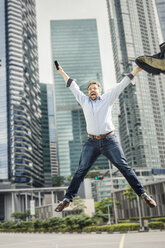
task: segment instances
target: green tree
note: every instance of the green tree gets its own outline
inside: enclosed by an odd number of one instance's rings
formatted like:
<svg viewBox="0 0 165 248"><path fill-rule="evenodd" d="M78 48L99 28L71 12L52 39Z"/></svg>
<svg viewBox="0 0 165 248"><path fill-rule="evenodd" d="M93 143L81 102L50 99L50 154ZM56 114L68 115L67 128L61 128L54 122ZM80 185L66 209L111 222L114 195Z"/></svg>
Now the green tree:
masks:
<svg viewBox="0 0 165 248"><path fill-rule="evenodd" d="M89 178L95 178L97 176L102 176L102 174L100 168L98 166L94 166L92 170L87 173L86 177Z"/></svg>
<svg viewBox="0 0 165 248"><path fill-rule="evenodd" d="M56 176L58 177L53 177L53 186L60 186L64 185L65 177L61 176Z"/></svg>
<svg viewBox="0 0 165 248"><path fill-rule="evenodd" d="M94 220L95 220L97 224L102 224L106 222L107 222L108 218L108 208L107 204L109 204L110 212L112 217L114 215L113 213L114 207L114 203L112 198L104 198L99 201L100 202L95 202L95 206L96 212L94 216ZM120 203L117 201L115 201L116 206L118 206Z"/></svg>
<svg viewBox="0 0 165 248"><path fill-rule="evenodd" d="M108 219L108 214L106 213L101 212L103 211L98 211L93 215L93 219L92 217L94 223L98 225L105 223L107 223Z"/></svg>
<svg viewBox="0 0 165 248"><path fill-rule="evenodd" d="M94 178L99 175L100 175L100 173L96 171L90 171L92 172L88 172L86 176L86 178Z"/></svg>
<svg viewBox="0 0 165 248"><path fill-rule="evenodd" d="M86 207L83 199L82 199L78 196L77 195L74 199L74 200L72 204L72 209L76 211L77 210L84 210Z"/></svg>
<svg viewBox="0 0 165 248"><path fill-rule="evenodd" d="M102 213L107 214L107 208L106 204L112 204L110 207L111 210L113 206L113 202L112 198L104 198L102 199L98 202L95 202L95 206L96 212L97 212L101 211Z"/></svg>
<svg viewBox="0 0 165 248"><path fill-rule="evenodd" d="M21 212L17 211L12 213L11 216L12 217L16 219L18 221L23 220L21 221L25 221L27 217L28 219L30 216L30 210L25 211L27 212Z"/></svg>
<svg viewBox="0 0 165 248"><path fill-rule="evenodd" d="M66 186L68 186L70 183L72 179L74 174L73 173L70 175L65 177L64 184Z"/></svg>

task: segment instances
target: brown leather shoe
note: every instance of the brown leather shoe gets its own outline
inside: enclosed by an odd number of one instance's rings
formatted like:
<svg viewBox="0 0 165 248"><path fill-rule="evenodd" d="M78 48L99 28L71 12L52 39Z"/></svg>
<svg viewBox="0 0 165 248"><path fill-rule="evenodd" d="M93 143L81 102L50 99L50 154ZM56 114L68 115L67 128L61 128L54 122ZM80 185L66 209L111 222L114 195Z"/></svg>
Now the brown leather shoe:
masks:
<svg viewBox="0 0 165 248"><path fill-rule="evenodd" d="M62 210L70 205L70 200L67 199L67 200L64 199L55 209L56 212L59 212L64 211Z"/></svg>
<svg viewBox="0 0 165 248"><path fill-rule="evenodd" d="M156 202L149 196L148 197L147 193L143 193L141 196L142 199L146 202L149 207L153 208L157 206Z"/></svg>

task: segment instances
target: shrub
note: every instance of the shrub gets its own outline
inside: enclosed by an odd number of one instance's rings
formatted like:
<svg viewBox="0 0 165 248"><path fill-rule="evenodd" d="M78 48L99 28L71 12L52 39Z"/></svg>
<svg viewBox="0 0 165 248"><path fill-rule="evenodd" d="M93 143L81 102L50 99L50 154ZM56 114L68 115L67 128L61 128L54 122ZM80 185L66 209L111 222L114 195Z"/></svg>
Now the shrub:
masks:
<svg viewBox="0 0 165 248"><path fill-rule="evenodd" d="M25 221L27 219L25 218L30 218L30 210L25 211L27 212L21 212L17 211L12 213L11 216L12 217L13 217L17 220L21 220Z"/></svg>
<svg viewBox="0 0 165 248"><path fill-rule="evenodd" d="M49 224L48 230L51 232L54 232L52 231L56 232L61 231L61 229L65 228L66 226L64 218L56 217L51 217L48 222Z"/></svg>
<svg viewBox="0 0 165 248"><path fill-rule="evenodd" d="M38 229L42 228L43 221L39 219L37 219L33 221L33 225L34 229Z"/></svg>
<svg viewBox="0 0 165 248"><path fill-rule="evenodd" d="M53 227L57 226L58 227L63 224L64 224L64 219L59 217L51 217L49 220L49 227Z"/></svg>
<svg viewBox="0 0 165 248"><path fill-rule="evenodd" d="M14 227L17 229L22 229L20 230L25 231L29 229L29 228L33 228L33 222L29 221L22 221L14 224L16 225Z"/></svg>
<svg viewBox="0 0 165 248"><path fill-rule="evenodd" d="M99 231L103 232L107 232L122 231L129 231L138 230L140 229L140 225L137 223L128 223L130 224L125 224L111 225L97 226L93 226L85 227L84 226L83 231L88 232L93 232L91 231L95 232Z"/></svg>
<svg viewBox="0 0 165 248"><path fill-rule="evenodd" d="M118 220L118 223L130 223L130 220L129 219L125 220L126 219L122 220Z"/></svg>
<svg viewBox="0 0 165 248"><path fill-rule="evenodd" d="M130 220L134 220L138 221L139 219L139 217L130 217Z"/></svg>
<svg viewBox="0 0 165 248"><path fill-rule="evenodd" d="M156 221L158 222L154 221L156 222L151 222L148 224L149 228L154 229L165 229L164 223L162 222L160 222Z"/></svg>
<svg viewBox="0 0 165 248"><path fill-rule="evenodd" d="M92 225L93 222L91 217L88 216L84 214L79 214L81 215L70 215L64 218L64 222L66 227L67 227L68 231L80 230L79 231L84 227L87 226Z"/></svg>
<svg viewBox="0 0 165 248"><path fill-rule="evenodd" d="M81 229L86 226L92 225L93 223L93 222L92 218L84 214L82 214L78 216L77 221L78 227Z"/></svg>
<svg viewBox="0 0 165 248"><path fill-rule="evenodd" d="M8 221L1 223L1 228L4 229L11 229L15 227L16 222L12 221Z"/></svg>
<svg viewBox="0 0 165 248"><path fill-rule="evenodd" d="M108 214L106 214L101 211L97 211L94 215L92 219L93 221L93 223L97 224L97 225L105 223L107 223L108 219Z"/></svg>
<svg viewBox="0 0 165 248"><path fill-rule="evenodd" d="M164 222L165 224L165 217L159 217L157 218L152 218L152 221L157 221Z"/></svg>
<svg viewBox="0 0 165 248"><path fill-rule="evenodd" d="M41 225L42 227L43 232L44 231L48 230L49 226L49 222L47 221L42 221Z"/></svg>
<svg viewBox="0 0 165 248"><path fill-rule="evenodd" d="M146 216L142 217L143 220L147 219L148 220L152 218L151 216Z"/></svg>
<svg viewBox="0 0 165 248"><path fill-rule="evenodd" d="M76 215L70 215L64 218L65 224L68 230L68 231L72 231L78 229L79 227L78 222L78 218L80 218Z"/></svg>

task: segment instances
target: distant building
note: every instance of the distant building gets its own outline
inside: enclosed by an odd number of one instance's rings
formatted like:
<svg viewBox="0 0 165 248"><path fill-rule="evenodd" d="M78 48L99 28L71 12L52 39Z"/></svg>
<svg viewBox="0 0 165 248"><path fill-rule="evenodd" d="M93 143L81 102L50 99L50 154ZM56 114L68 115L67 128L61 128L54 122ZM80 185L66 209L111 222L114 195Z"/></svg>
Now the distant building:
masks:
<svg viewBox="0 0 165 248"><path fill-rule="evenodd" d="M125 190L126 185L128 185L128 183L122 174L115 168L113 168L111 174L112 172L112 179L110 178L110 174L108 170L105 170L105 175L103 179L104 180L98 180L90 179L91 184L90 186L92 190L92 195L95 201L99 201L104 198L111 197L112 197L112 192L118 190L118 189ZM156 183L160 181L165 180L165 169L157 170L159 169L141 168L136 168L135 172L140 182L144 185L147 183L152 183L152 182ZM88 184L88 188L85 189L89 191L89 182ZM78 194L83 195L79 194L82 192L81 190ZM82 185L86 186L86 183Z"/></svg>
<svg viewBox="0 0 165 248"><path fill-rule="evenodd" d="M10 216L12 213L17 212L21 212L23 213L30 209L30 204L31 200L35 200L35 208L37 209L41 209L41 213L40 211L38 216L42 218L44 209L46 213L44 213L45 218L47 218L53 216L55 212L54 209L58 202L62 200L66 191L67 187L44 187L40 188L36 187L34 188L21 188L17 189L13 188L7 189L0 189L0 222L3 221L14 220L14 218ZM51 206L47 208L47 205L50 204L51 202ZM50 210L51 208L51 212L50 214Z"/></svg>
<svg viewBox="0 0 165 248"><path fill-rule="evenodd" d="M165 42L165 1L163 0L155 0L156 5L157 9L158 17L159 17L160 25L162 32L163 39Z"/></svg>
<svg viewBox="0 0 165 248"><path fill-rule="evenodd" d="M85 178L81 185L80 186L78 193L78 196L81 196L79 197L85 199L89 199L93 198L92 189L91 182L92 182L91 178Z"/></svg>
<svg viewBox="0 0 165 248"><path fill-rule="evenodd" d="M57 144L56 134L55 117L55 108L54 103L55 105L54 94L54 89L53 85L49 84L47 84L47 95L48 111L49 129L49 134L50 148L50 152L51 170L51 176L54 177L59 175L59 165L58 161Z"/></svg>
<svg viewBox="0 0 165 248"><path fill-rule="evenodd" d="M0 131L0 188L11 187L11 182L13 187L42 187L44 182L43 175L42 145L41 134L41 112L40 108L41 104L40 97L40 89L38 81L39 77L38 72L37 33L36 26L35 0L20 1L10 0L0 0L0 24L1 28L0 43L0 57L1 61L0 74Z"/></svg>
<svg viewBox="0 0 165 248"><path fill-rule="evenodd" d="M165 168L165 115L165 83L164 85L165 76L163 75L153 76L145 72L141 72L136 76L135 85L130 84L120 95L120 112L119 116L120 138L123 150L130 166L134 168L158 168ZM134 1L126 0L107 0L107 4L113 49L117 83L122 79L124 74L130 72L135 65L134 61L137 56L144 55L151 55L159 52L159 43L153 5L155 1L144 1L138 0Z"/></svg>
<svg viewBox="0 0 165 248"><path fill-rule="evenodd" d="M44 186L47 187L51 187L52 185L51 168L50 153L50 149L49 130L49 126L48 111L47 92L47 88L46 84L41 84L40 82L41 96L41 112L42 116L41 120L42 132L42 138L43 156L43 162L44 180Z"/></svg>
<svg viewBox="0 0 165 248"><path fill-rule="evenodd" d="M42 125L42 137L43 153L44 173L44 187L48 187L52 186L52 178L56 176L58 176L59 172L58 171L58 163L56 145L56 134L55 121L54 102L53 85L45 84L41 83L40 85L41 91L41 107L42 117L41 121Z"/></svg>
<svg viewBox="0 0 165 248"><path fill-rule="evenodd" d="M152 209L147 206L145 202L144 203L142 199L138 199L140 200L140 206L142 218L143 217L147 216L152 217L164 217L165 215L165 180L161 180L163 181L148 183L144 185L144 186L147 192L152 195L153 199L155 199L157 203L157 207L156 207ZM130 201L123 195L124 189L123 190L119 190L115 191L115 197L117 201L121 204L117 207L117 214L119 219L128 219L131 217L139 217L139 212L137 201L137 199Z"/></svg>
<svg viewBox="0 0 165 248"><path fill-rule="evenodd" d="M58 60L61 64L68 75L76 79L78 84L83 92L87 93L87 85L90 80L94 79L99 81L103 86L102 77L101 62L100 57L98 37L96 19L82 19L78 20L51 20L51 35L52 55L53 61ZM63 78L56 72L54 67L55 98L57 134L58 153L60 174L62 176L66 176L74 173L78 166L82 146L87 138L85 118L84 119L83 111L73 95L68 88L66 88ZM93 164L104 169L108 167L107 159L102 156Z"/></svg>

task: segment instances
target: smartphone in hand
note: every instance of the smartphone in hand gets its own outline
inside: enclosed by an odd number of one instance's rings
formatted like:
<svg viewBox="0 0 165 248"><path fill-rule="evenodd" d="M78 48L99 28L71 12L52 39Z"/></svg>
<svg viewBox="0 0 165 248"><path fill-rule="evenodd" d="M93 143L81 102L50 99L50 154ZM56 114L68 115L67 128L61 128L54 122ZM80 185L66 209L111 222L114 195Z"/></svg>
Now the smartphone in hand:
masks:
<svg viewBox="0 0 165 248"><path fill-rule="evenodd" d="M59 65L58 61L54 61L56 69L59 70Z"/></svg>

